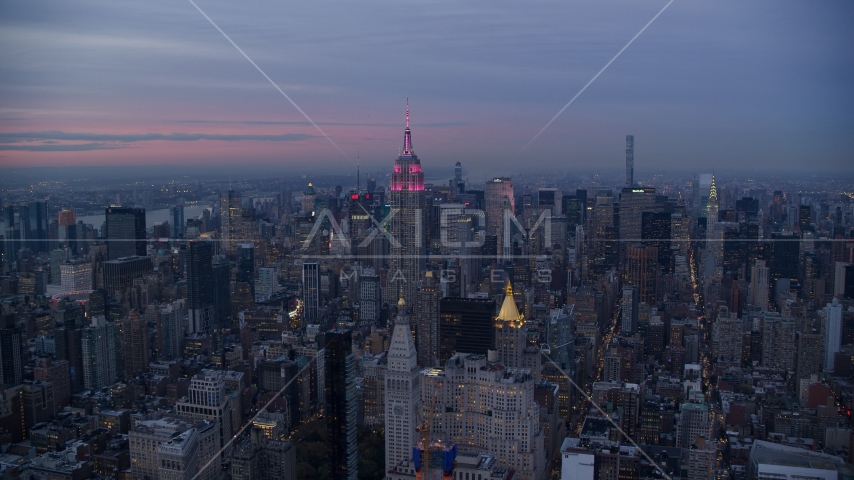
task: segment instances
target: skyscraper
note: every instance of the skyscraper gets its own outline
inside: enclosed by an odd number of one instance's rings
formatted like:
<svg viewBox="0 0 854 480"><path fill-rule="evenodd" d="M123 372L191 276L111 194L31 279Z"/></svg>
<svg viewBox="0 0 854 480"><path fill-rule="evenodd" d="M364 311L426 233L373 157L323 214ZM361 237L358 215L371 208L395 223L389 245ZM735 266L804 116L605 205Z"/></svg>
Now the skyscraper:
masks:
<svg viewBox="0 0 854 480"><path fill-rule="evenodd" d="M92 265L89 261L74 259L75 260L66 261L60 264L61 286L63 293L87 290L91 290L93 277L92 272Z"/></svg>
<svg viewBox="0 0 854 480"><path fill-rule="evenodd" d="M28 237L31 241L30 248L35 252L48 252L49 248L48 243L48 221L47 204L44 199L41 199L29 202L29 223L30 231Z"/></svg>
<svg viewBox="0 0 854 480"><path fill-rule="evenodd" d="M631 285L623 286L622 295L622 301L621 334L628 336L638 331L638 310L639 302L638 287Z"/></svg>
<svg viewBox="0 0 854 480"><path fill-rule="evenodd" d="M417 354L403 298L398 303L398 315L396 320L388 353L388 366L386 374L387 386L385 393L385 427L389 434L385 435L386 468L391 470L412 458L412 448L418 439L416 420L420 407L419 369L417 363Z"/></svg>
<svg viewBox="0 0 854 480"><path fill-rule="evenodd" d="M501 309L495 320L495 349L498 354L498 361L508 367L522 368L522 356L525 348L526 338L523 328L524 322L523 316L519 312L514 299L512 288L508 282Z"/></svg>
<svg viewBox="0 0 854 480"><path fill-rule="evenodd" d="M129 316L122 321L122 346L124 358L124 369L126 378L130 378L138 374L147 372L149 368L150 358L148 335L148 327L146 318L135 311L131 311Z"/></svg>
<svg viewBox="0 0 854 480"><path fill-rule="evenodd" d="M170 209L171 236L173 241L183 237L185 232L184 205L177 205Z"/></svg>
<svg viewBox="0 0 854 480"><path fill-rule="evenodd" d="M538 195L537 204L540 210L549 209L551 210L551 215L556 216L563 214L562 207L562 191L556 188L540 188L538 191Z"/></svg>
<svg viewBox="0 0 854 480"><path fill-rule="evenodd" d="M41 358L36 360L36 365L33 370L35 380L40 381L51 382L54 387L54 400L55 410L54 414L59 413L66 406L70 404L71 393L69 371L69 363L64 360L53 360L49 358Z"/></svg>
<svg viewBox="0 0 854 480"><path fill-rule="evenodd" d="M72 393L84 389L83 372L83 361L81 351L81 338L85 320L84 308L77 302L65 300L56 307L57 320L60 324L59 328L55 329L56 345L56 358L69 362L70 386Z"/></svg>
<svg viewBox="0 0 854 480"><path fill-rule="evenodd" d="M158 332L158 343L159 355L158 360L168 360L179 359L182 355L184 331L184 324L181 305L181 301L175 301L175 302L157 307L151 306L146 312L146 316L150 310L155 310L159 313L155 318L159 321Z"/></svg>
<svg viewBox="0 0 854 480"><path fill-rule="evenodd" d="M229 458L234 444L228 445L233 435L235 427L232 421L235 398L226 391L225 375L223 371L205 369L191 378L186 398L175 403L175 409L178 414L187 417L209 420L215 422L218 427L219 449L223 449L222 458Z"/></svg>
<svg viewBox="0 0 854 480"><path fill-rule="evenodd" d="M625 187L630 189L634 187L633 173L634 161L633 155L634 151L634 135L626 135L626 183Z"/></svg>
<svg viewBox="0 0 854 480"><path fill-rule="evenodd" d="M494 346L494 314L496 307L495 301L490 299L462 298L445 297L441 299L439 313L440 317L439 336L440 334L439 355L440 363L444 363L457 352L462 352L486 355Z"/></svg>
<svg viewBox="0 0 854 480"><path fill-rule="evenodd" d="M328 452L331 468L331 479L336 480L356 480L358 476L357 445L356 430L357 426L356 379L356 361L352 349L352 334L350 330L332 330L325 333L325 364L326 368L325 383L326 407L324 413L327 419L327 440Z"/></svg>
<svg viewBox="0 0 854 480"><path fill-rule="evenodd" d="M823 310L824 322L823 328L824 334L824 372L833 372L834 368L834 354L840 351L842 331L842 306L834 296L832 303L828 303Z"/></svg>
<svg viewBox="0 0 854 480"><path fill-rule="evenodd" d="M237 242L241 240L242 236L242 200L239 194L235 194L234 190L229 189L226 196L220 198L220 219L223 250L227 252L232 251Z"/></svg>
<svg viewBox="0 0 854 480"><path fill-rule="evenodd" d="M723 251L723 240L718 230L719 202L714 174L712 174L707 207L707 224L706 237L709 251L714 255L716 265L721 263Z"/></svg>
<svg viewBox="0 0 854 480"><path fill-rule="evenodd" d="M303 319L306 321L312 321L318 318L320 286L319 280L320 276L319 271L319 264L316 262L308 262L302 264L302 290L303 312Z"/></svg>
<svg viewBox="0 0 854 480"><path fill-rule="evenodd" d="M349 205L349 236L352 255L369 256L370 243L364 246L360 245L365 241L372 226L370 212L371 194L358 191L351 192Z"/></svg>
<svg viewBox="0 0 854 480"><path fill-rule="evenodd" d="M677 447L690 448L698 435L709 440L711 426L709 408L705 403L700 403L689 402L681 404L680 415L679 423L677 427Z"/></svg>
<svg viewBox="0 0 854 480"><path fill-rule="evenodd" d="M255 296L255 285L254 281L255 275L255 271L254 244L250 243L241 243L237 245L237 268L235 278L237 282L242 282L247 284L253 297Z"/></svg>
<svg viewBox="0 0 854 480"><path fill-rule="evenodd" d="M270 298L277 291L277 276L276 269L267 267L258 268L258 277L255 295L256 297L256 301L264 301Z"/></svg>
<svg viewBox="0 0 854 480"><path fill-rule="evenodd" d="M744 332L744 322L738 319L735 311L731 316L728 310L719 314L717 319L713 325L712 336L712 352L715 359L722 359L732 362L739 362L742 357L742 348Z"/></svg>
<svg viewBox="0 0 854 480"><path fill-rule="evenodd" d="M644 187L642 188L624 188L621 192L619 206L619 234L621 241L621 259L626 259L626 247L635 242L640 242L643 236L643 213L656 211L656 192L654 187ZM603 219L608 224L612 224L612 218Z"/></svg>
<svg viewBox="0 0 854 480"><path fill-rule="evenodd" d="M409 124L409 112L407 100L406 117L406 124L403 150L395 163L391 177L390 190L390 201L391 209L390 232L393 239L391 243L391 255L386 290L383 292L387 298L403 298L408 305L415 305L417 287L424 262L424 239L422 233L422 212L424 201L424 178L420 161L414 152Z"/></svg>
<svg viewBox="0 0 854 480"><path fill-rule="evenodd" d="M188 306L188 324L187 333L205 334L209 335L213 333L216 321L214 307L214 283L212 263L212 247L209 241L193 241L188 244L186 263L187 292Z"/></svg>
<svg viewBox="0 0 854 480"><path fill-rule="evenodd" d="M118 298L132 285L133 279L138 278L152 272L153 266L150 258L145 256L132 256L103 262L103 267L104 289L108 297L113 298Z"/></svg>
<svg viewBox="0 0 854 480"><path fill-rule="evenodd" d="M812 375L816 375L820 372L823 359L816 353L821 351L823 338L821 334L813 333L797 332L796 371L796 388L801 389L799 384L801 380L810 379Z"/></svg>
<svg viewBox="0 0 854 480"><path fill-rule="evenodd" d="M562 196L562 210L563 214L566 218L566 231L567 237L575 238L576 234L576 227L584 224L583 220L585 213L586 207L578 197L579 196Z"/></svg>
<svg viewBox="0 0 854 480"><path fill-rule="evenodd" d="M422 286L418 294L418 301L414 308L416 323L415 327L417 341L418 365L422 367L430 367L438 364L439 354L439 301L441 294L437 287L438 282L432 271L427 271L422 282Z"/></svg>
<svg viewBox="0 0 854 480"><path fill-rule="evenodd" d="M95 389L110 385L118 380L118 361L119 335L118 328L113 322L107 322L103 316L93 316L89 327L83 329L81 343L83 379L84 388Z"/></svg>
<svg viewBox="0 0 854 480"><path fill-rule="evenodd" d="M374 323L380 319L382 304L380 282L379 276L374 275L366 275L360 277L359 286L359 313L361 322Z"/></svg>
<svg viewBox="0 0 854 480"><path fill-rule="evenodd" d="M302 198L302 212L309 213L307 214L313 215L315 209L317 193L312 184L313 183L309 183L306 189L304 190Z"/></svg>
<svg viewBox="0 0 854 480"><path fill-rule="evenodd" d="M672 273L671 230L671 226L672 214L664 212L651 212L647 211L642 213L642 220L641 237L645 245L656 247L658 250L658 263L659 269L662 274Z"/></svg>
<svg viewBox="0 0 854 480"><path fill-rule="evenodd" d="M55 249L50 252L50 285L61 285L61 264L69 259L69 255L67 249Z"/></svg>
<svg viewBox="0 0 854 480"><path fill-rule="evenodd" d="M504 233L505 227L504 217L506 209L510 215L515 215L515 200L513 186L510 178L506 177L495 177L491 181L487 181L484 187L487 234L496 236L498 255L502 259L507 257L511 254L510 243L510 239L505 237Z"/></svg>
<svg viewBox="0 0 854 480"><path fill-rule="evenodd" d="M657 299L658 269L658 249L655 247L636 245L628 246L626 273L626 284L638 286L639 301L652 305L656 303Z"/></svg>
<svg viewBox="0 0 854 480"><path fill-rule="evenodd" d="M25 338L22 333L21 329L16 327L13 314L0 318L5 323L0 330L0 382L9 385L18 385L22 383L24 378L24 346Z"/></svg>
<svg viewBox="0 0 854 480"><path fill-rule="evenodd" d="M757 260L755 265L751 267L751 279L749 295L749 303L758 306L764 312L768 310L769 296L769 278L770 270L766 266L765 260Z"/></svg>
<svg viewBox="0 0 854 480"><path fill-rule="evenodd" d="M796 235L788 235L781 233L771 233L770 252L769 277L772 288L776 288L776 282L780 279L789 279L796 282L799 277L800 238Z"/></svg>
<svg viewBox="0 0 854 480"><path fill-rule="evenodd" d="M765 313L762 319L762 342L761 365L766 367L789 370L794 369L795 338L796 326L794 320L783 319L778 312ZM832 353L831 356L831 369L832 367Z"/></svg>
<svg viewBox="0 0 854 480"><path fill-rule="evenodd" d="M715 179L714 174L711 174L711 182L709 192L709 196L707 202L707 217L710 221L710 223L715 223L718 221L719 209L719 202Z"/></svg>
<svg viewBox="0 0 854 480"><path fill-rule="evenodd" d="M231 315L231 311L232 307L230 285L231 287L230 268L230 263L224 255L220 255L213 259L212 268L213 275L214 303L214 312L217 328L228 328L232 326L233 322Z"/></svg>
<svg viewBox="0 0 854 480"><path fill-rule="evenodd" d="M455 167L455 171L454 178L451 182L452 191L452 195L461 195L465 193L465 184L462 179L462 167L460 162L456 162Z"/></svg>
<svg viewBox="0 0 854 480"><path fill-rule="evenodd" d="M146 256L146 222L145 209L139 208L108 207L106 211L106 216L108 255L110 260L133 256Z"/></svg>

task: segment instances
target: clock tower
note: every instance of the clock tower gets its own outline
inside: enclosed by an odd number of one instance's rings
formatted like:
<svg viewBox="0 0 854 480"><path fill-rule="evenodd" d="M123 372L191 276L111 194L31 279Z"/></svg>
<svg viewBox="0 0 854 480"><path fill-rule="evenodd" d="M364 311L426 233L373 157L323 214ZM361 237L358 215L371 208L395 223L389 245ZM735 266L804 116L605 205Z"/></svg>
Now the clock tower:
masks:
<svg viewBox="0 0 854 480"><path fill-rule="evenodd" d="M412 461L412 448L419 439L417 429L417 412L420 408L420 391L419 384L420 376L417 364L417 354L406 309L405 301L401 298L398 303L398 312L387 357L388 366L386 375L385 396L385 430L386 468L393 471L403 462Z"/></svg>

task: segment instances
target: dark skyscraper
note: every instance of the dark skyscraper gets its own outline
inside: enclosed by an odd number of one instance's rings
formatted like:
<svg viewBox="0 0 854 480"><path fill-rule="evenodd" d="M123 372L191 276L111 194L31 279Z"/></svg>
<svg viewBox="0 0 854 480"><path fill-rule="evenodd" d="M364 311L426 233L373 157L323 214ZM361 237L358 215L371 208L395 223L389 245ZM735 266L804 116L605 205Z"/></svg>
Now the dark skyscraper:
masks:
<svg viewBox="0 0 854 480"><path fill-rule="evenodd" d="M71 392L73 393L83 389L83 364L81 347L82 331L85 321L85 315L84 308L75 301L64 301L58 305L56 312L58 322L61 326L55 330L56 346L56 359L65 360L69 363L70 384Z"/></svg>
<svg viewBox="0 0 854 480"><path fill-rule="evenodd" d="M227 197L221 197L220 202L220 225L222 237L222 250L228 252L232 252L237 242L241 239L243 234L241 226L242 208L242 200L241 196L230 189L227 193Z"/></svg>
<svg viewBox="0 0 854 480"><path fill-rule="evenodd" d="M146 256L146 226L145 209L139 208L131 208L111 207L106 209L107 240L108 250L108 259L113 260L124 257L137 256Z"/></svg>
<svg viewBox="0 0 854 480"><path fill-rule="evenodd" d="M633 155L634 153L634 135L626 135L626 183L625 188L632 188L634 185L633 175L634 159Z"/></svg>
<svg viewBox="0 0 854 480"><path fill-rule="evenodd" d="M30 247L34 252L48 252L49 248L48 243L48 221L47 204L45 200L37 200L29 203L29 223L30 231L28 238L31 240Z"/></svg>
<svg viewBox="0 0 854 480"><path fill-rule="evenodd" d="M325 333L325 389L326 407L324 414L327 420L327 440L328 454L331 467L331 479L336 480L354 480L358 479L357 444L356 432L357 424L356 379L356 361L352 349L352 336L350 330L333 330Z"/></svg>
<svg viewBox="0 0 854 480"><path fill-rule="evenodd" d="M20 328L16 328L13 315L9 315L2 318L3 322L2 329L0 329L0 380L3 384L10 385L18 385L22 383L24 378L24 342L25 340Z"/></svg>
<svg viewBox="0 0 854 480"><path fill-rule="evenodd" d="M188 333L211 334L215 328L214 297L214 283L212 261L212 245L206 241L193 241L188 244L186 263L187 290L189 322Z"/></svg>
<svg viewBox="0 0 854 480"><path fill-rule="evenodd" d="M149 367L150 358L149 357L150 352L149 345L148 324L145 317L135 311L131 311L129 316L122 320L121 336L122 340L122 347L124 359L124 372L126 378L130 378L138 374L147 372Z"/></svg>
<svg viewBox="0 0 854 480"><path fill-rule="evenodd" d="M422 286L418 293L418 301L414 307L414 320L417 343L418 365L425 368L432 367L438 365L439 349L439 299L441 294L437 287L438 282L432 271L427 271L422 281Z"/></svg>
<svg viewBox="0 0 854 480"><path fill-rule="evenodd" d="M744 235L740 232L738 228L727 227L723 229L723 249L722 247L723 256L721 260L722 270L724 274L730 275L735 279L739 279L743 278L741 271L742 267L747 264L747 251L749 243Z"/></svg>
<svg viewBox="0 0 854 480"><path fill-rule="evenodd" d="M219 256L214 259L212 267L214 290L214 309L215 321L218 328L227 328L232 327L234 322L231 316L230 268L230 264L225 256Z"/></svg>
<svg viewBox="0 0 854 480"><path fill-rule="evenodd" d="M104 289L108 297L113 298L117 298L127 290L132 284L134 279L152 272L153 268L152 263L150 258L145 256L132 256L103 262Z"/></svg>
<svg viewBox="0 0 854 480"><path fill-rule="evenodd" d="M623 286L622 294L621 313L621 334L628 336L638 331L639 300L638 287L631 285Z"/></svg>
<svg viewBox="0 0 854 480"><path fill-rule="evenodd" d="M658 250L656 247L640 245L635 244L628 247L627 252L627 259L625 281L626 285L632 285L638 288L639 301L653 305L657 300L658 274L659 274L658 261Z"/></svg>
<svg viewBox="0 0 854 480"><path fill-rule="evenodd" d="M810 226L811 222L811 209L809 205L799 205L798 210L798 224L802 232L807 230Z"/></svg>
<svg viewBox="0 0 854 480"><path fill-rule="evenodd" d="M579 202L581 206L582 214L582 224L585 224L587 220L587 215L588 191L585 189L576 189L576 195L575 195Z"/></svg>
<svg viewBox="0 0 854 480"><path fill-rule="evenodd" d="M254 244L250 243L241 243L237 245L237 260L236 281L246 283L249 287L250 291L254 299L255 291L255 275Z"/></svg>
<svg viewBox="0 0 854 480"><path fill-rule="evenodd" d="M658 248L658 265L661 272L665 274L672 272L671 257L671 213L665 212L642 212L642 220L641 237L644 245L653 246Z"/></svg>
<svg viewBox="0 0 854 480"><path fill-rule="evenodd" d="M315 262L313 263L304 263L302 266L302 285L303 307L303 318L307 321L313 321L318 318L319 298L320 289L319 280L319 264Z"/></svg>
<svg viewBox="0 0 854 480"><path fill-rule="evenodd" d="M745 221L756 221L758 217L759 205L758 200L751 197L743 197L736 201L736 220L740 222Z"/></svg>
<svg viewBox="0 0 854 480"><path fill-rule="evenodd" d="M562 194L560 190L553 188L541 188L538 190L537 203L543 210L547 208L551 210L551 214L555 216L562 214Z"/></svg>
<svg viewBox="0 0 854 480"><path fill-rule="evenodd" d="M790 279L796 282L798 278L800 247L800 241L799 236L773 233L771 237L770 248L770 279L772 286L775 286L775 282L781 278Z"/></svg>
<svg viewBox="0 0 854 480"><path fill-rule="evenodd" d="M577 196L564 196L562 199L562 212L566 219L567 236L575 238L576 232L576 227L583 224L584 212L585 206Z"/></svg>
<svg viewBox="0 0 854 480"><path fill-rule="evenodd" d="M351 249L351 253L355 255L361 255L367 258L370 254L372 246L370 241L365 246L361 246L367 237L372 226L370 211L371 193L352 192L350 196L349 210Z"/></svg>
<svg viewBox="0 0 854 480"><path fill-rule="evenodd" d="M171 208L170 210L171 236L173 240L178 239L183 237L185 232L184 205L179 205Z"/></svg>
<svg viewBox="0 0 854 480"><path fill-rule="evenodd" d="M459 298L447 297L440 300L439 314L440 320L439 333L440 337L439 354L439 361L441 365L457 352L461 352L486 355L489 350L494 348L494 337L495 301L486 299Z"/></svg>
<svg viewBox="0 0 854 480"><path fill-rule="evenodd" d="M462 178L462 167L460 162L456 162L455 167L455 172L454 179L450 182L453 189L452 194L453 196L460 195L465 193L465 184Z"/></svg>

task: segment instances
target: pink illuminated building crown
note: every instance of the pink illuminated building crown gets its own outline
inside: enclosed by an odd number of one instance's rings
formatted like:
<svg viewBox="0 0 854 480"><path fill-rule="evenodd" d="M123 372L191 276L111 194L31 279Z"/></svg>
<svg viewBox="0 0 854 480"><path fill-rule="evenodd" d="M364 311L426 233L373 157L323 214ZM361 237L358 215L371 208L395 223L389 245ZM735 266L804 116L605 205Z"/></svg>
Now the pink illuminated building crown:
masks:
<svg viewBox="0 0 854 480"><path fill-rule="evenodd" d="M414 153L412 145L411 132L409 125L409 116L408 99L407 97L406 108L406 121L404 143L403 151L395 163L390 186L390 191L400 191L404 190L415 191L424 191L424 179L420 162Z"/></svg>

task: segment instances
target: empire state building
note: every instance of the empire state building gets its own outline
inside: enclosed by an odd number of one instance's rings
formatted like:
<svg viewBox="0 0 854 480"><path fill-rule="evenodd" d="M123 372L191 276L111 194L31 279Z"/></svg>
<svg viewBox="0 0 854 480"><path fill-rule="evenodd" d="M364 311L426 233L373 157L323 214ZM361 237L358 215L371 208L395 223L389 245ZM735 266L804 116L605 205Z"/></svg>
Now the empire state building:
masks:
<svg viewBox="0 0 854 480"><path fill-rule="evenodd" d="M406 115L406 124L403 150L394 164L390 185L390 213L391 255L384 294L385 299L404 299L407 305L415 305L417 284L424 264L424 240L422 230L422 211L424 203L424 178L420 162L413 149L409 121L409 109L407 100Z"/></svg>

